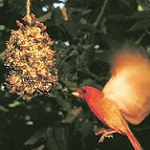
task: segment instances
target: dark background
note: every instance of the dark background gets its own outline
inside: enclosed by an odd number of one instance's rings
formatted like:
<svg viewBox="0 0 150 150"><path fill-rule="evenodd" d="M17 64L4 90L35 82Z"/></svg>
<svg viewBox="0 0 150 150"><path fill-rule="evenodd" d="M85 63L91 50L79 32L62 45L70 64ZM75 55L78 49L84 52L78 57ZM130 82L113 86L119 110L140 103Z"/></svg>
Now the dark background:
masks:
<svg viewBox="0 0 150 150"><path fill-rule="evenodd" d="M87 104L71 95L71 92L84 85L90 85L98 88L101 90L110 77L110 67L109 58L111 58L111 51L120 48L122 44L128 45L135 44L144 47L148 57L150 54L150 0L69 0L66 2L61 2L57 0L31 0L31 11L40 21L44 23L47 28L47 32L54 42L52 49L56 51L55 57L57 58L57 66L59 73L59 79L58 86L53 87L50 92L52 97L40 96L36 96L29 100L24 100L15 94L11 94L3 88L3 84L7 75L8 71L4 66L2 59L0 61L0 81L1 85L0 94L0 150L131 150L133 149L126 136L117 134L114 134L114 139L107 139L102 143L98 144L99 136L94 136L94 129L105 127L90 111ZM26 0L0 0L0 58L2 58L6 47L6 43L9 39L11 29L17 30L16 20L21 20L26 14ZM132 131L145 150L150 150L150 117L148 116L141 124L136 126L130 125ZM65 21L59 7L55 8L53 3L63 3L67 9L67 13L69 20ZM41 8L47 8L46 12Z"/></svg>

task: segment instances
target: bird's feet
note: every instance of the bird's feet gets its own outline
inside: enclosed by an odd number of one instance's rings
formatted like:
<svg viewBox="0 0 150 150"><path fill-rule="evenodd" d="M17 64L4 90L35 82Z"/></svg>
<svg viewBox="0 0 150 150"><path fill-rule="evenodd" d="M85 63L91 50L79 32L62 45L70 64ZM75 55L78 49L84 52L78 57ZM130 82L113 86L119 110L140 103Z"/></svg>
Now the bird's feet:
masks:
<svg viewBox="0 0 150 150"><path fill-rule="evenodd" d="M100 130L94 133L96 134L94 135L98 135L102 134L102 135L99 140L99 143L104 141L105 137L109 138L113 138L113 135L112 134L116 132L115 130L111 129L104 129L104 128Z"/></svg>

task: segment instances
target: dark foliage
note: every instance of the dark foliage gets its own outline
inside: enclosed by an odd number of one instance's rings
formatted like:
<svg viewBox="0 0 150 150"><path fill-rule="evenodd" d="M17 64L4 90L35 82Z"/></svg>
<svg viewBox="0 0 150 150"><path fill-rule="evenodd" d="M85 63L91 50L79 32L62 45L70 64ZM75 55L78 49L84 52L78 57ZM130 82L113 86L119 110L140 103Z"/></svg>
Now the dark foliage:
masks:
<svg viewBox="0 0 150 150"><path fill-rule="evenodd" d="M90 85L102 89L105 84L108 80L110 76L110 59L112 55L112 51L127 43L132 43L136 45L140 45L145 48L148 55L150 54L150 4L149 0L84 0L69 0L65 2L61 2L58 0L31 0L31 11L47 27L46 31L54 42L52 49L56 50L57 65L59 81L58 85L52 88L50 92L51 96L50 97L42 96L38 96L30 98L26 97L21 98L14 94L10 94L3 86L8 71L4 66L2 59L0 61L1 74L0 79L1 88L0 95L0 150L113 150L128 150L133 149L125 135L114 134L115 139L106 139L103 143L98 144L99 137L94 135L94 129L105 127L90 111L88 107L83 101L78 99L71 95L72 91L84 85ZM1 59L6 48L6 43L9 39L11 30L17 30L16 20L21 20L26 14L26 0L0 0L0 57ZM147 117L144 122L137 126L130 125L131 129L145 150L150 150L150 117ZM55 8L53 3L64 3L67 9L67 13L69 20L65 21L59 7Z"/></svg>

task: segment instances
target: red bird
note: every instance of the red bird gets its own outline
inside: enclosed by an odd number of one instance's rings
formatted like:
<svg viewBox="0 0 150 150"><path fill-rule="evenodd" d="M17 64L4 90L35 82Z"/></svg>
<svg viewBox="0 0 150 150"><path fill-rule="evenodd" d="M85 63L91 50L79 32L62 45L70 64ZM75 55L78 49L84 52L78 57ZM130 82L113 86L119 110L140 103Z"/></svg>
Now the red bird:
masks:
<svg viewBox="0 0 150 150"><path fill-rule="evenodd" d="M101 138L100 138L99 142L103 142L105 137L112 137L112 133L117 132L121 134L125 134L128 138L135 150L142 150L141 146L129 128L127 122L135 125L141 123L146 116L150 113L150 63L146 57L142 55L139 51L133 52L127 51L125 52L119 53L116 55L112 69L112 75L110 79L104 87L102 91L99 90L93 87L88 86L84 86L75 92L71 93L77 97L85 99L93 113L98 117L98 119L105 123L110 129L104 129L97 132L96 131L96 135L102 134Z"/></svg>

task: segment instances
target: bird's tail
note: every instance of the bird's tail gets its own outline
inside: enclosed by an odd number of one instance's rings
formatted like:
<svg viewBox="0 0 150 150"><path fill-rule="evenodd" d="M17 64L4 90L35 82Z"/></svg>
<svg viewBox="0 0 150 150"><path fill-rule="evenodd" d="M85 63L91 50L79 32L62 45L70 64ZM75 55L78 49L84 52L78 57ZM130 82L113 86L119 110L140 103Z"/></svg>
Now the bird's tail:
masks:
<svg viewBox="0 0 150 150"><path fill-rule="evenodd" d="M129 128L126 132L126 134L128 138L135 150L143 150L143 149L140 144L137 140L133 134L130 130Z"/></svg>

